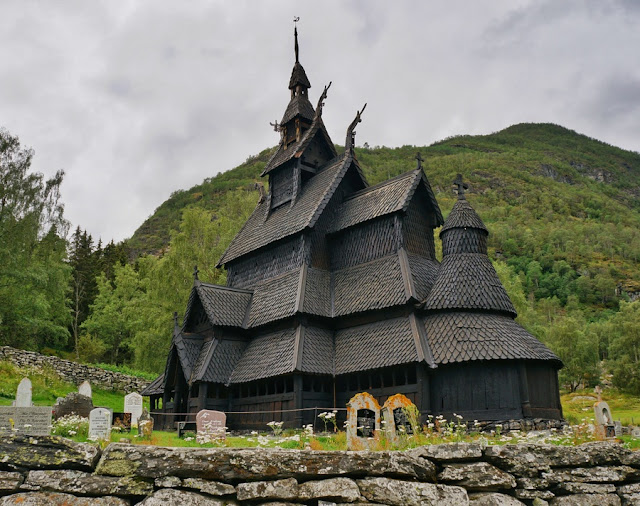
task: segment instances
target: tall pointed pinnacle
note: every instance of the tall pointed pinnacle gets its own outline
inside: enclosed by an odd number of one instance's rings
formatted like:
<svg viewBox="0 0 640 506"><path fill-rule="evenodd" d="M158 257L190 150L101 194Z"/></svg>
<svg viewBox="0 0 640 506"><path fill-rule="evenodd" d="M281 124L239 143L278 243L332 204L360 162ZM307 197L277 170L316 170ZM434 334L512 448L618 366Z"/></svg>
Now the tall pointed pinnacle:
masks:
<svg viewBox="0 0 640 506"><path fill-rule="evenodd" d="M294 20L294 40L295 40L294 44L295 58L295 62L298 63L299 61L299 48L298 41L297 26L297 22L299 19L299 17L295 17Z"/></svg>
<svg viewBox="0 0 640 506"><path fill-rule="evenodd" d="M417 165L416 170L422 170L422 162L425 160L421 157L421 153L419 152L418 152L415 158L417 161Z"/></svg>

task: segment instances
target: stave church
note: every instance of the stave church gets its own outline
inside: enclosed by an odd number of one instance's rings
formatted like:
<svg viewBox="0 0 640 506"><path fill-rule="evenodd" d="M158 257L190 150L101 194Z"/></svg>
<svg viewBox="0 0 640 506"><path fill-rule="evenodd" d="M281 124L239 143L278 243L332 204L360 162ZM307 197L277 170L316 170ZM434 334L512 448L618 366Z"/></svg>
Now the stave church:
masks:
<svg viewBox="0 0 640 506"><path fill-rule="evenodd" d="M300 62L296 29L294 64L288 86L290 97L278 129L282 138L261 176L269 181L253 212L221 257L218 266L227 270L227 286L212 285L198 278L197 269L182 323L176 319L165 371L142 393L151 397L152 411L165 414L156 419L159 426L171 429L180 420L191 420L201 408L225 411L229 429L264 429L269 421L283 421L288 428L313 423L319 411L343 406L358 392L370 392L381 404L392 394L402 393L415 403L422 415L461 415L467 420L562 419L557 373L562 364L558 357L513 320L517 314L487 255L487 228L468 200L461 176L456 181L458 199L445 221L418 154L415 168L375 186L368 185L354 152L355 132L362 110L347 128L344 153L338 153L323 123L322 112L329 88L325 86L314 109L308 95L311 84ZM436 257L435 229L443 246L441 262Z"/></svg>

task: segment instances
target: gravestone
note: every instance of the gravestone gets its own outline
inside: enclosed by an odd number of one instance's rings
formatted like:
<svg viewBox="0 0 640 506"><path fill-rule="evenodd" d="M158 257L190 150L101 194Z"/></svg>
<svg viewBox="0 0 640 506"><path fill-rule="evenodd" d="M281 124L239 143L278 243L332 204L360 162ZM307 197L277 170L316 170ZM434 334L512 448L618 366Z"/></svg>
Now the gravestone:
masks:
<svg viewBox="0 0 640 506"><path fill-rule="evenodd" d="M380 431L380 407L376 399L368 393L364 392L355 395L347 404L347 450L353 450L366 449L372 446L373 439L376 431Z"/></svg>
<svg viewBox="0 0 640 506"><path fill-rule="evenodd" d="M13 433L36 436L50 435L51 431L52 410L51 406L32 406L28 407L8 406L2 406L0 409L0 433Z"/></svg>
<svg viewBox="0 0 640 506"><path fill-rule="evenodd" d="M16 398L12 406L19 407L29 407L33 406L32 401L32 385L31 381L27 378L23 378L17 387Z"/></svg>
<svg viewBox="0 0 640 506"><path fill-rule="evenodd" d="M138 434L145 439L149 439L151 436L153 431L154 421L149 414L146 408L144 408L141 415L138 419Z"/></svg>
<svg viewBox="0 0 640 506"><path fill-rule="evenodd" d="M94 407L91 398L76 392L71 392L66 397L58 399L53 407L54 420L68 415L77 415L86 418L88 418L91 411Z"/></svg>
<svg viewBox="0 0 640 506"><path fill-rule="evenodd" d="M224 412L212 410L200 410L196 416L196 421L197 435L199 438L210 439L226 439L226 416Z"/></svg>
<svg viewBox="0 0 640 506"><path fill-rule="evenodd" d="M411 410L417 410L414 404L405 396L401 394L395 394L387 399L382 408L381 412L384 423L384 429L392 440L401 435L413 435L413 428L408 415Z"/></svg>
<svg viewBox="0 0 640 506"><path fill-rule="evenodd" d="M89 417L89 429L88 438L94 440L109 440L110 436L112 421L112 413L109 409L100 407L92 410Z"/></svg>
<svg viewBox="0 0 640 506"><path fill-rule="evenodd" d="M131 413L126 412L113 412L112 415L113 420L112 425L114 427L118 427L119 430L129 432L131 429Z"/></svg>
<svg viewBox="0 0 640 506"><path fill-rule="evenodd" d="M606 438L615 437L615 427L611 410L608 404L604 401L600 400L594 404L594 410L596 431L596 435L602 438Z"/></svg>
<svg viewBox="0 0 640 506"><path fill-rule="evenodd" d="M632 430L632 436L637 439L640 438L640 428L637 428L637 427Z"/></svg>
<svg viewBox="0 0 640 506"><path fill-rule="evenodd" d="M622 435L622 426L621 421L614 421L614 433L616 437L618 437Z"/></svg>
<svg viewBox="0 0 640 506"><path fill-rule="evenodd" d="M92 389L90 383L87 381L85 381L79 385L78 389L78 393L87 397L92 398Z"/></svg>
<svg viewBox="0 0 640 506"><path fill-rule="evenodd" d="M138 417L142 414L143 402L143 398L139 393L133 392L125 396L124 401L124 413L131 413L131 426L137 426L137 421Z"/></svg>

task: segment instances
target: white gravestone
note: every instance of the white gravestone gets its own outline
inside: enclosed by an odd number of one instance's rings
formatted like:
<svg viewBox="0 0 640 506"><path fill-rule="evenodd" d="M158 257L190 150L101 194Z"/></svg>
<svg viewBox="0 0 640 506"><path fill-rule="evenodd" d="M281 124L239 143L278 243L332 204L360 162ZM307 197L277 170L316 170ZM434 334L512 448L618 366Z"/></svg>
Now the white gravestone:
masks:
<svg viewBox="0 0 640 506"><path fill-rule="evenodd" d="M32 407L32 385L31 381L27 378L23 378L18 386L16 394L16 398L13 404L16 407Z"/></svg>
<svg viewBox="0 0 640 506"><path fill-rule="evenodd" d="M141 416L143 407L143 398L139 393L133 392L125 396L124 401L124 413L131 413L131 426L137 426L137 419Z"/></svg>
<svg viewBox="0 0 640 506"><path fill-rule="evenodd" d="M226 416L224 412L212 410L202 410L197 413L196 417L197 435L200 437L207 437L213 439L226 439Z"/></svg>
<svg viewBox="0 0 640 506"><path fill-rule="evenodd" d="M78 388L78 392L79 394L87 397L92 398L92 389L90 384L88 381L84 381L84 382L80 384Z"/></svg>
<svg viewBox="0 0 640 506"><path fill-rule="evenodd" d="M110 435L112 423L112 412L106 408L95 408L90 412L89 419L89 431L88 438L94 440L110 440Z"/></svg>

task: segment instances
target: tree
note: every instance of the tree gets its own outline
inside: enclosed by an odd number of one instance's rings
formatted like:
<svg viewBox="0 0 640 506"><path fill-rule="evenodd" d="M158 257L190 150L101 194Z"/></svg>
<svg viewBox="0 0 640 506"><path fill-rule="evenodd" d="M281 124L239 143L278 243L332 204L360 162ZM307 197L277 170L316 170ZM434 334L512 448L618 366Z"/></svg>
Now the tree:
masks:
<svg viewBox="0 0 640 506"><path fill-rule="evenodd" d="M68 338L68 311L66 307L66 289L68 282L69 271L64 263L65 253L65 240L68 224L64 218L59 190L63 177L63 172L59 171L50 179L46 180L42 174L29 171L34 151L21 147L19 139L0 128L0 343L27 348L40 348L46 345L58 345Z"/></svg>
<svg viewBox="0 0 640 506"><path fill-rule="evenodd" d="M614 314L605 324L606 332L609 337L609 359L615 385L624 390L636 394L640 394L640 301L630 302L620 301L620 311Z"/></svg>

